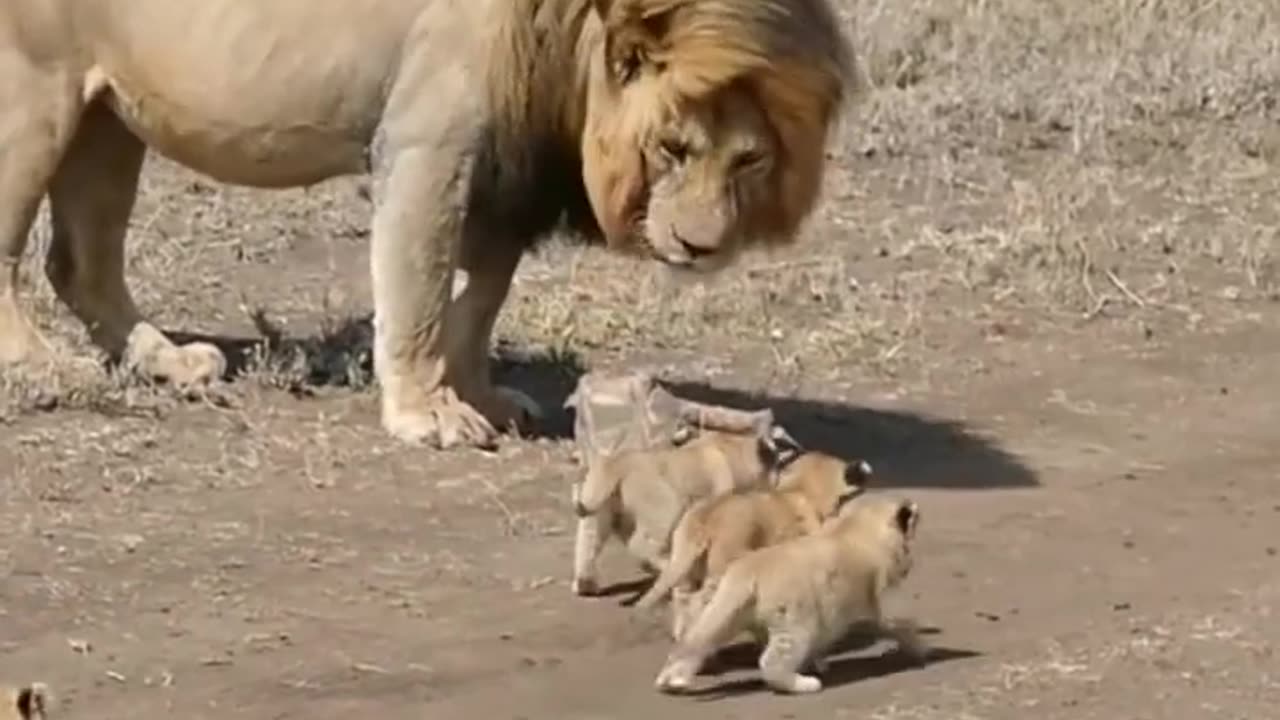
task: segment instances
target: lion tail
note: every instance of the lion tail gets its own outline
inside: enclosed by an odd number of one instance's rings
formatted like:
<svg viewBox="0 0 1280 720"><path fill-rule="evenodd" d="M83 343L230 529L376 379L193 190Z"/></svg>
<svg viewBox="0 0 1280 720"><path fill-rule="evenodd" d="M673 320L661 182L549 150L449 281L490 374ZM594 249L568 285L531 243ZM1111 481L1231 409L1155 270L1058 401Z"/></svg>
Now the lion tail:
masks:
<svg viewBox="0 0 1280 720"><path fill-rule="evenodd" d="M652 585L636 603L637 607L643 609L651 608L669 595L677 584L689 576L697 563L703 560L710 543L710 537L705 524L696 522L703 515L702 508L706 507L705 500L686 511L673 533L670 559Z"/></svg>

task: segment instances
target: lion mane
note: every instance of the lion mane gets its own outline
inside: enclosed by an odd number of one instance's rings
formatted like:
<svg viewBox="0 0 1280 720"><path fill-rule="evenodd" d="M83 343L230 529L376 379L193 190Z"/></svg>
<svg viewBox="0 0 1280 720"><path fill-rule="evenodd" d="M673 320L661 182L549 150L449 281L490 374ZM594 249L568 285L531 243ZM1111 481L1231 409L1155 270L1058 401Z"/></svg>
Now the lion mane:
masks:
<svg viewBox="0 0 1280 720"><path fill-rule="evenodd" d="M560 200L570 213L570 226L590 237L602 235L615 249L628 250L637 216L644 211L647 192L642 145L664 117L674 117L730 86L743 87L763 110L782 152L769 202L753 204L747 226L769 245L789 245L821 194L827 139L849 98L857 95L857 63L830 5L821 0L516 0L499 4L486 86L494 134L494 154L501 158L511 187L538 187L533 178L546 172L547 142L555 143L581 165L579 187L587 203ZM624 94L624 86L647 67L656 72L639 79L634 92ZM593 62L608 70L593 75Z"/></svg>

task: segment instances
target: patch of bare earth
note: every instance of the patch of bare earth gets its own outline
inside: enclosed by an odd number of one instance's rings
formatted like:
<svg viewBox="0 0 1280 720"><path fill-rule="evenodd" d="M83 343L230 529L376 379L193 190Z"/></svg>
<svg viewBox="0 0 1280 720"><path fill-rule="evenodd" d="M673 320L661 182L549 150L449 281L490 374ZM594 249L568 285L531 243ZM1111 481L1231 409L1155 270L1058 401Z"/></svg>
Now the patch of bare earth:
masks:
<svg viewBox="0 0 1280 720"><path fill-rule="evenodd" d="M367 206L350 180L275 194L217 186L153 157L133 224L128 271L140 304L167 328L218 337L243 352L241 376L203 397L188 400L88 364L0 377L0 680L50 682L63 718L436 718L947 718L1265 718L1280 704L1280 535L1276 417L1280 411L1280 247L1276 200L1280 195L1280 14L1272 2L926 1L909 5L846 0L870 88L835 146L828 198L795 254L761 258L706 286L670 284L661 273L595 252L554 245L525 263L500 326L504 375L555 408L582 367L656 367L685 394L744 404L770 403L801 440L834 452L871 459L889 491L913 495L924 510L918 569L892 607L928 625L937 660L909 670L881 647L848 647L815 697L776 697L756 684L751 651L737 648L697 698L665 698L650 687L667 650L661 614L640 614L613 597L585 600L569 593L571 458L560 415L542 439L507 440L497 455L404 448L382 435L368 373ZM93 357L81 331L55 303L32 257L39 323L75 356ZM615 546L605 567L610 581L636 580L637 567Z"/></svg>

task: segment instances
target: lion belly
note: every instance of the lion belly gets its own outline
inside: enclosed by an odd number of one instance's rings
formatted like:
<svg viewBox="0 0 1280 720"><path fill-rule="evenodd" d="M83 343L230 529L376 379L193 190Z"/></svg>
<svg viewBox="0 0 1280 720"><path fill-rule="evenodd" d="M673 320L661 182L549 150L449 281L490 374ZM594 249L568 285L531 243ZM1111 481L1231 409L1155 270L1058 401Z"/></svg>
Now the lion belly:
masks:
<svg viewBox="0 0 1280 720"><path fill-rule="evenodd" d="M366 151L378 125L406 36L425 10L448 0L103 0L84 11L101 13L85 30L93 65L86 75L86 92L99 91L124 122L153 149L183 164L225 182L264 187L295 186L368 169Z"/></svg>

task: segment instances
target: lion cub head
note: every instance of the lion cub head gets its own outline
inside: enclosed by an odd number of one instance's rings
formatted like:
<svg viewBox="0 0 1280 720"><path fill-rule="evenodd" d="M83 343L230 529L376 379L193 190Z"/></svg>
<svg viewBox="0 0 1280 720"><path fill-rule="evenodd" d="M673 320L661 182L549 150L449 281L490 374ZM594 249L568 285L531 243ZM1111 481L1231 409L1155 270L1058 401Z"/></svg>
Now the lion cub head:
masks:
<svg viewBox="0 0 1280 720"><path fill-rule="evenodd" d="M779 471L776 486L780 491L795 491L804 496L821 517L830 517L852 499L862 494L872 484L872 466L865 460L846 462L839 458L817 451L806 451L784 460L784 465Z"/></svg>
<svg viewBox="0 0 1280 720"><path fill-rule="evenodd" d="M15 689L5 689L0 692L0 720L46 720L46 714L48 703L48 691L45 685L41 683L35 683L26 687Z"/></svg>
<svg viewBox="0 0 1280 720"><path fill-rule="evenodd" d="M826 138L852 85L853 58L827 0L593 0L603 38L590 61L582 151L588 199L611 247L656 257L671 267L712 273L727 266L746 248L790 244L817 199L824 171Z"/></svg>
<svg viewBox="0 0 1280 720"><path fill-rule="evenodd" d="M922 514L917 503L909 499L888 496L864 495L844 505L828 527L829 531L842 538L844 542L883 564L885 589L894 587L913 570L912 546Z"/></svg>

